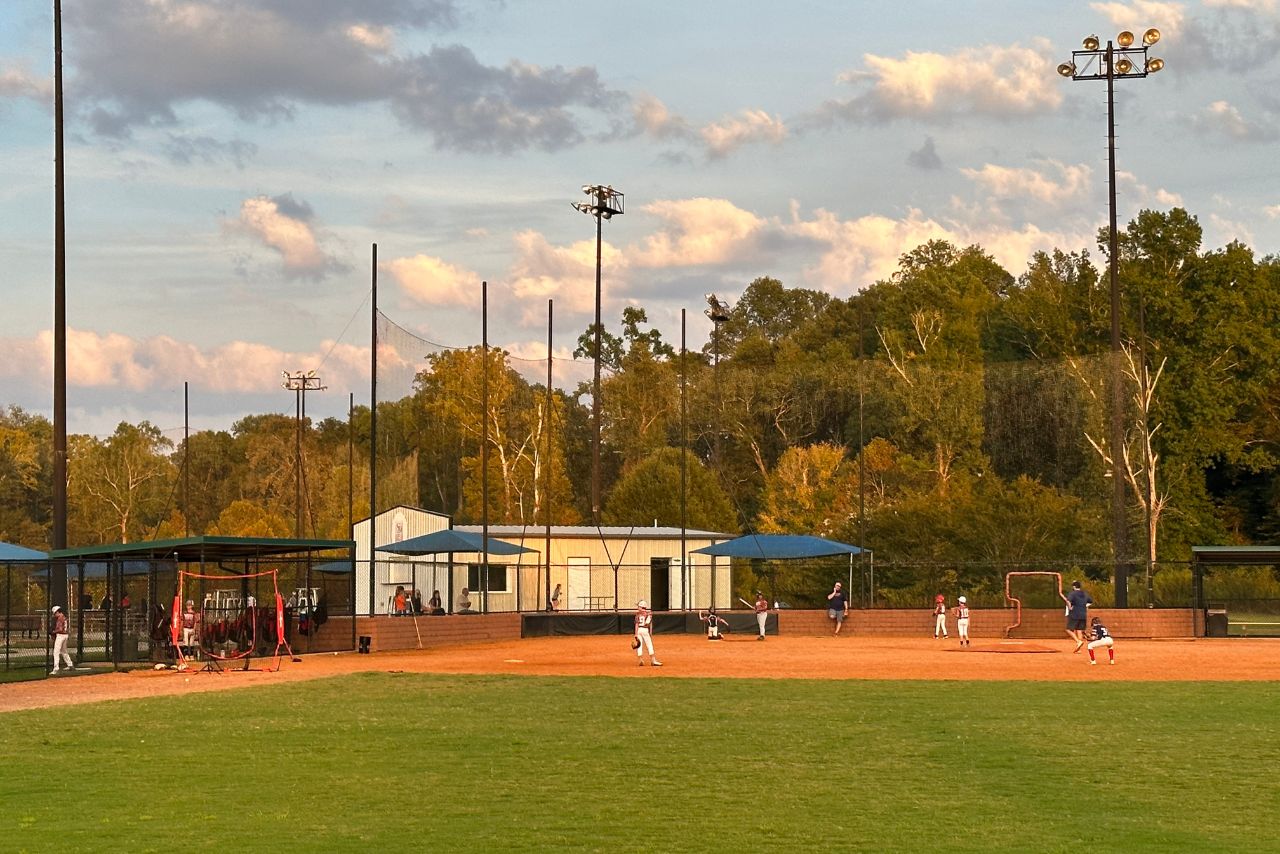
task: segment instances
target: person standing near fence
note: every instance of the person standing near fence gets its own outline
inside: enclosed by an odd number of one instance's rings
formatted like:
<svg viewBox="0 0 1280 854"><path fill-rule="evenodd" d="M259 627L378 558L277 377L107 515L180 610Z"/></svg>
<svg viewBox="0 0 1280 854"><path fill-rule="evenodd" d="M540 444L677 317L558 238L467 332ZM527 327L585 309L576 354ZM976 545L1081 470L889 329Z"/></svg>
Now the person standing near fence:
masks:
<svg viewBox="0 0 1280 854"><path fill-rule="evenodd" d="M839 635L844 621L848 614L849 608L847 599L840 582L835 582L832 592L827 596L828 604L828 617L836 623L833 635Z"/></svg>
<svg viewBox="0 0 1280 854"><path fill-rule="evenodd" d="M639 666L644 666L644 653L647 649L651 665L657 667L663 664L656 658L652 638L653 615L649 608L646 600L642 599L637 604L637 609L635 617L635 648Z"/></svg>
<svg viewBox="0 0 1280 854"><path fill-rule="evenodd" d="M936 640L940 638L945 639L949 637L946 624L946 620L947 608L945 604L945 598L942 594L938 594L935 599L935 607L934 611L935 619L935 624L933 637Z"/></svg>
<svg viewBox="0 0 1280 854"><path fill-rule="evenodd" d="M758 626L758 641L765 641L767 620L769 608L769 602L762 592L758 590L756 593L756 599L754 607L756 619Z"/></svg>
<svg viewBox="0 0 1280 854"><path fill-rule="evenodd" d="M1085 643L1084 632L1088 615L1087 609L1092 603L1091 597L1082 588L1081 581L1072 581L1072 589L1067 596L1066 616L1067 620L1067 633L1076 643L1073 653L1078 653Z"/></svg>
<svg viewBox="0 0 1280 854"><path fill-rule="evenodd" d="M960 596L955 611L958 636L960 645L965 646L970 646L969 633L970 613L965 596Z"/></svg>
<svg viewBox="0 0 1280 854"><path fill-rule="evenodd" d="M60 671L60 665L64 660L66 669L74 669L74 662L67 650L67 646L69 638L69 629L67 617L60 606L54 605L51 610L52 624L50 631L54 638L52 669L50 675L57 675Z"/></svg>

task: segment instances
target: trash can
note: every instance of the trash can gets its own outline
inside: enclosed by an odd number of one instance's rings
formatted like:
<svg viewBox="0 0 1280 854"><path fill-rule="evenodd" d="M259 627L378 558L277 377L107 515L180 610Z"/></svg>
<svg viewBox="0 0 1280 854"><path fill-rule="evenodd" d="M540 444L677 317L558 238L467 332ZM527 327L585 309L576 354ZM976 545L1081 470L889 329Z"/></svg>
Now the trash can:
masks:
<svg viewBox="0 0 1280 854"><path fill-rule="evenodd" d="M1205 628L1206 637L1215 638L1224 638L1228 636L1228 612L1224 609L1207 609L1206 613Z"/></svg>

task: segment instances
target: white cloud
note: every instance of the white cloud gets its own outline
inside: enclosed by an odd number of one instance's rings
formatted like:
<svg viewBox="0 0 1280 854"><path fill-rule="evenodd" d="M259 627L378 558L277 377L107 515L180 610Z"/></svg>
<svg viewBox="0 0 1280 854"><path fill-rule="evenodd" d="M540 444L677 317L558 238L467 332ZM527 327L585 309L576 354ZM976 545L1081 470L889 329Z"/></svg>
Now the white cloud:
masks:
<svg viewBox="0 0 1280 854"><path fill-rule="evenodd" d="M281 257L284 275L293 278L320 278L343 266L322 249L310 221L313 217L309 206L287 194L275 197L259 196L243 200L238 218L226 224L229 231L248 236L278 253Z"/></svg>
<svg viewBox="0 0 1280 854"><path fill-rule="evenodd" d="M1031 47L1009 46L986 46L965 49L949 54L910 51L900 59L867 54L863 58L866 69L843 73L838 79L864 90L851 100L827 102L821 116L856 121L886 121L909 118L926 121L945 121L968 115L1000 119L1020 118L1053 112L1062 101L1062 91L1053 69L1052 47L1046 40L1036 40Z"/></svg>
<svg viewBox="0 0 1280 854"><path fill-rule="evenodd" d="M70 388L113 389L134 394L172 385L175 378L190 378L193 387L217 393L270 393L279 388L281 371L324 367L325 379L349 387L358 382L368 382L368 348L325 341L317 353L293 353L253 342L233 341L207 350L165 335L143 338L71 328L67 329L67 381ZM7 339L0 342L10 358L0 361L0 378L47 385L52 375L53 337L47 329L28 339Z"/></svg>
<svg viewBox="0 0 1280 854"><path fill-rule="evenodd" d="M520 300L528 301L552 298L571 311L585 312L594 310L595 262L596 245L594 240L579 241L567 246L553 246L541 233L526 229L515 236L517 257L509 276L512 292ZM628 261L618 249L605 242L601 246L602 268L613 282L626 273ZM543 309L529 309L530 321Z"/></svg>
<svg viewBox="0 0 1280 854"><path fill-rule="evenodd" d="M1264 212L1267 217L1271 219L1280 219L1280 205L1272 205L1264 207Z"/></svg>
<svg viewBox="0 0 1280 854"><path fill-rule="evenodd" d="M473 306L477 304L480 287L481 277L472 271L451 264L441 259L423 254L392 260L382 265L411 297L420 303L431 305Z"/></svg>
<svg viewBox="0 0 1280 854"><path fill-rule="evenodd" d="M1134 174L1126 171L1116 171L1117 193L1136 206L1142 206L1154 204L1168 208L1183 206L1183 200L1180 194L1161 188L1153 189L1147 185L1141 183Z"/></svg>
<svg viewBox="0 0 1280 854"><path fill-rule="evenodd" d="M682 200L660 200L643 207L645 212L664 220L665 224L660 230L646 238L639 248L629 249L627 254L637 267L674 267L725 263L751 249L756 238L764 226L764 220L724 199L694 198Z"/></svg>
<svg viewBox="0 0 1280 854"><path fill-rule="evenodd" d="M546 371L547 346L545 341L524 341L512 341L503 347L511 356L510 366L530 382L545 385L547 379ZM588 359L574 359L572 349L567 347L557 347L552 350L552 384L562 388L571 388L591 378L594 364Z"/></svg>
<svg viewBox="0 0 1280 854"><path fill-rule="evenodd" d="M1232 241L1239 241L1246 245L1256 245L1252 229L1246 224L1237 220L1232 220L1212 212L1209 216L1209 230L1214 236L1213 243L1217 245L1225 245Z"/></svg>
<svg viewBox="0 0 1280 854"><path fill-rule="evenodd" d="M1276 0L1203 0L1205 6L1223 8L1238 9L1264 13L1275 13L1280 6L1280 2Z"/></svg>
<svg viewBox="0 0 1280 854"><path fill-rule="evenodd" d="M1138 36L1148 28L1154 25L1161 31L1162 38L1178 34L1186 21L1185 4L1176 2L1162 2L1162 0L1131 0L1127 3L1115 2L1098 2L1090 4L1090 8L1107 18L1118 28L1131 30ZM1099 34L1105 45L1106 35Z"/></svg>
<svg viewBox="0 0 1280 854"><path fill-rule="evenodd" d="M698 132L706 147L708 156L713 159L723 158L743 145L759 142L778 144L787 136L786 125L779 119L761 110L744 110L739 116L708 124Z"/></svg>
<svg viewBox="0 0 1280 854"><path fill-rule="evenodd" d="M27 98L45 103L52 99L52 82L49 78L36 76L23 67L11 65L6 67L0 67L0 98Z"/></svg>
<svg viewBox="0 0 1280 854"><path fill-rule="evenodd" d="M375 26L363 23L356 23L347 27L347 35L357 44L374 52L389 53L394 45L394 33L390 27L384 26Z"/></svg>
<svg viewBox="0 0 1280 854"><path fill-rule="evenodd" d="M1264 123L1247 119L1236 106L1224 100L1218 100L1213 102L1201 112L1190 117L1189 122L1193 129L1205 134L1222 135L1234 140L1246 142L1274 141L1278 135L1275 127Z"/></svg>
<svg viewBox="0 0 1280 854"><path fill-rule="evenodd" d="M1092 168L1082 164L1071 165L1052 160L1044 160L1040 169L1003 167L993 164L986 164L980 169L965 168L960 171L988 194L999 199L1028 198L1045 205L1062 205L1072 202L1093 190Z"/></svg>
<svg viewBox="0 0 1280 854"><path fill-rule="evenodd" d="M651 95L643 94L636 97L632 105L632 115L637 127L643 132L657 139L687 138L691 132L688 122L683 118L671 112L662 101Z"/></svg>

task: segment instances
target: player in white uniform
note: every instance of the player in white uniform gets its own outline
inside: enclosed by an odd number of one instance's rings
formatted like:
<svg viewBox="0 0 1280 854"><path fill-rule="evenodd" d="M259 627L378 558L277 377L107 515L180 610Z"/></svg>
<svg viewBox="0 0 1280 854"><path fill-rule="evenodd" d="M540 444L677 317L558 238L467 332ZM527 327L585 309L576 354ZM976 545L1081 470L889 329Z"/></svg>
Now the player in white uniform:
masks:
<svg viewBox="0 0 1280 854"><path fill-rule="evenodd" d="M947 609L945 605L945 598L942 594L938 594L935 599L935 608L934 613L935 617L934 638L935 640L939 638L946 639L949 637L946 624L946 617Z"/></svg>
<svg viewBox="0 0 1280 854"><path fill-rule="evenodd" d="M969 634L969 627L970 615L966 597L960 596L958 599L958 604L955 610L957 629L959 640L961 646L966 646L970 645Z"/></svg>
<svg viewBox="0 0 1280 854"><path fill-rule="evenodd" d="M1091 665L1096 665L1095 649L1106 647L1108 653L1110 666L1115 664L1114 641L1098 616L1092 617L1089 633L1088 652Z"/></svg>
<svg viewBox="0 0 1280 854"><path fill-rule="evenodd" d="M661 662L655 656L652 638L653 615L648 606L647 601L642 599L637 604L637 609L635 617L635 637L638 643L635 648L639 666L644 666L644 653L647 648L651 666L662 666Z"/></svg>

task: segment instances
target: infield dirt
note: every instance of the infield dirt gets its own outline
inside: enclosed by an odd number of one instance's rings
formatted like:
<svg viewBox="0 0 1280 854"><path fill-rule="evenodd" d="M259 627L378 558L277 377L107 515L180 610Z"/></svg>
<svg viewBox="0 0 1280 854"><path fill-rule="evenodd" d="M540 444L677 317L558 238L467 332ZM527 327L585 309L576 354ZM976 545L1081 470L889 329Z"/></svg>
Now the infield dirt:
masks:
<svg viewBox="0 0 1280 854"><path fill-rule="evenodd" d="M654 642L664 667L638 666L627 635L540 638L367 655L350 653L309 655L300 662L284 661L280 671L231 671L215 673L140 670L0 685L0 712L60 705L262 686L358 672L387 672L553 676L604 676L637 678L874 679L905 680L1145 681L1280 681L1280 639L1117 640L1117 665L1107 665L1105 650L1098 650L1098 664L1090 667L1086 650L1072 654L1073 642L1040 639L1019 644L978 638L970 648L960 648L955 640L851 637L770 637L761 643L752 636L733 636L716 643L694 635L658 635Z"/></svg>

